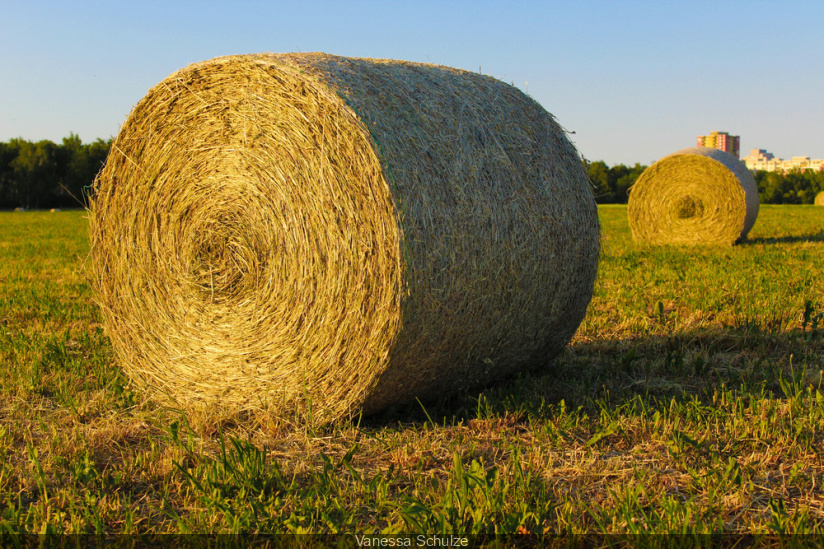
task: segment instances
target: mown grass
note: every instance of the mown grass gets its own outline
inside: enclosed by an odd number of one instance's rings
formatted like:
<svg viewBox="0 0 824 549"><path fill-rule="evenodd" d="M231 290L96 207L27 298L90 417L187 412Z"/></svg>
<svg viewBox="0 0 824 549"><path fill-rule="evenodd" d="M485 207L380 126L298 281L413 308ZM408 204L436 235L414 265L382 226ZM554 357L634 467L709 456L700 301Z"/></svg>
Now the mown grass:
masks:
<svg viewBox="0 0 824 549"><path fill-rule="evenodd" d="M499 534L506 541L529 545L549 542L564 534L587 543L606 535L640 542L636 534L671 533L683 544L721 542L723 535L779 536L824 531L824 495L821 454L824 449L824 285L824 207L764 206L747 243L733 248L655 248L632 243L624 206L602 206L603 250L598 282L589 313L570 346L550 366L471 394L387 411L381 416L330 426L294 423L279 417L190 417L151 405L131 389L112 354L83 274L87 245L85 212L0 213L0 545L19 541L24 534L93 534L238 533L250 536L286 533Z"/></svg>

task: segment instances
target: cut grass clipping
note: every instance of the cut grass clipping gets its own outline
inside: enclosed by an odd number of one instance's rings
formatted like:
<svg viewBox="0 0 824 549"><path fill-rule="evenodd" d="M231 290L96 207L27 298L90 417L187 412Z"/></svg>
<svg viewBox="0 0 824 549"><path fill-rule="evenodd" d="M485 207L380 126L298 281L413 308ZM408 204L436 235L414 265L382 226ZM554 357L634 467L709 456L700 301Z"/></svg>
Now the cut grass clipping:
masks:
<svg viewBox="0 0 824 549"><path fill-rule="evenodd" d="M151 395L181 407L282 410L326 421L470 388L551 360L573 336L591 299L599 251L599 228L595 201L577 152L550 113L517 89L487 76L444 67L386 60L353 59L320 54L268 54L218 58L181 69L150 90L129 115L96 182L91 228L94 286L108 333L124 370Z"/></svg>
<svg viewBox="0 0 824 549"><path fill-rule="evenodd" d="M759 207L758 191L753 177L744 164L728 153L713 148L698 147L680 150L657 161L644 171L630 190L628 208L630 226L634 240L656 244L711 244L732 245L743 240L756 221Z"/></svg>

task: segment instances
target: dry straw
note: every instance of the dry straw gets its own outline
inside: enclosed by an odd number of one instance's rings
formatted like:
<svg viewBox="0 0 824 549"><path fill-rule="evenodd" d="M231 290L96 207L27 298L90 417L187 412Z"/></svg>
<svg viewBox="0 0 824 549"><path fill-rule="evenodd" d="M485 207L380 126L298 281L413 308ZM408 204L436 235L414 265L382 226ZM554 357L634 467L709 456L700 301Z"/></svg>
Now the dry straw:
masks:
<svg viewBox="0 0 824 549"><path fill-rule="evenodd" d="M96 293L107 330L124 370L152 394L181 406L250 409L269 407L302 414L311 405L314 417L328 420L477 386L551 359L573 336L591 299L599 250L598 214L579 156L553 117L519 90L487 76L444 67L395 61L344 58L320 54L268 54L220 58L183 68L152 88L129 115L96 182L91 233Z"/></svg>
<svg viewBox="0 0 824 549"><path fill-rule="evenodd" d="M644 171L630 190L628 208L629 221L634 239L655 244L716 244L731 245L742 241L755 223L759 207L758 191L753 177L744 164L728 153L713 148L698 147L680 150L659 160Z"/></svg>
<svg viewBox="0 0 824 549"><path fill-rule="evenodd" d="M814 205L819 206L824 206L824 192L821 192L816 195L814 202Z"/></svg>

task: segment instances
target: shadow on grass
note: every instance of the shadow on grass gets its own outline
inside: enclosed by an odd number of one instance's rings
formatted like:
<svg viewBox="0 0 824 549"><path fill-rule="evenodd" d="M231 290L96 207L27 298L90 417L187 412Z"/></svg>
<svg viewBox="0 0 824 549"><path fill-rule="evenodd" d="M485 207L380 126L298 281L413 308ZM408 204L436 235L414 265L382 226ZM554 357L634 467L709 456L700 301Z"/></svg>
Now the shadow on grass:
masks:
<svg viewBox="0 0 824 549"><path fill-rule="evenodd" d="M815 243L824 242L824 232L814 234L773 237L764 237L748 238L737 245L743 246L761 244L782 244L805 243Z"/></svg>
<svg viewBox="0 0 824 549"><path fill-rule="evenodd" d="M781 381L794 380L821 384L824 367L824 335L821 331L765 329L757 324L744 321L737 327L687 330L670 334L575 343L567 347L549 364L502 379L498 383L442 398L410 403L394 407L364 419L365 423L374 427L393 423L446 425L500 415L537 418L543 417L562 405L569 409L581 409L596 413L605 406L618 407L636 398L658 403L689 398L711 401L715 392L724 388L756 396L767 394L782 398Z"/></svg>

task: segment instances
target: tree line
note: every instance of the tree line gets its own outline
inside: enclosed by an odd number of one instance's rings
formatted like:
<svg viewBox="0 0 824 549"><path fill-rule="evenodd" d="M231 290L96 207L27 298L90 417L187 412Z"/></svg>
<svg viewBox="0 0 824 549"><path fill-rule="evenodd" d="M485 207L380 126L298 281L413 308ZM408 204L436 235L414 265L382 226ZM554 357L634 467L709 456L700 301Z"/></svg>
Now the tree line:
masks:
<svg viewBox="0 0 824 549"><path fill-rule="evenodd" d="M757 170L753 173L758 190L761 204L813 204L817 194L824 191L824 172L811 170L797 170L784 173ZM628 191L647 166L643 166L637 163L631 167L620 164L609 167L604 161L589 162L585 161L584 165L594 190L597 203L626 203L628 199Z"/></svg>
<svg viewBox="0 0 824 549"><path fill-rule="evenodd" d="M0 143L0 209L22 208L31 209L83 207L90 187L106 159L111 142L100 139L85 145L77 135L70 133L59 145L47 139L33 142L18 138Z"/></svg>
<svg viewBox="0 0 824 549"><path fill-rule="evenodd" d="M112 141L99 139L91 143L83 143L77 135L72 133L59 144L46 140L33 142L18 138L0 144L0 209L24 208L30 209L82 207L96 175L103 166ZM807 170L784 173L760 171L754 173L759 192L760 202L766 204L813 204L816 195L824 190L824 172ZM627 203L629 190L647 166L637 163L632 166L617 164L610 167L603 161L583 161L598 203Z"/></svg>

